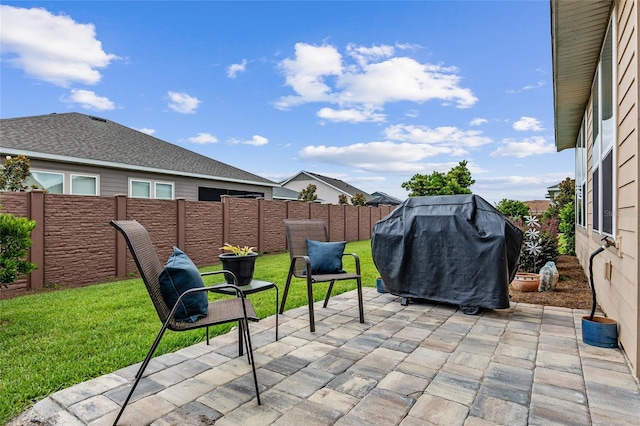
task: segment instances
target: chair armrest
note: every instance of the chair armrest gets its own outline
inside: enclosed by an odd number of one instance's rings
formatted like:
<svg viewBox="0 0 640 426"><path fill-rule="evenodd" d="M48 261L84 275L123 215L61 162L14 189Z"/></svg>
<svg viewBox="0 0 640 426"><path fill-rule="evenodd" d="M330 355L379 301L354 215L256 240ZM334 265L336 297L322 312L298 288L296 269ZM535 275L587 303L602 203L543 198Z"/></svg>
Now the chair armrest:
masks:
<svg viewBox="0 0 640 426"><path fill-rule="evenodd" d="M296 255L298 256L293 256L291 259L290 270L290 274L292 274L297 277L302 276L307 276L305 275L297 275L295 272L295 266L297 262L298 259L303 259L306 265L306 271L310 271L311 271L311 262L309 256L305 255ZM311 274L308 272L308 276L309 275Z"/></svg>
<svg viewBox="0 0 640 426"><path fill-rule="evenodd" d="M355 262L356 270L356 274L361 275L360 263L360 259L358 255L355 253L344 253L343 256L351 256L354 258Z"/></svg>

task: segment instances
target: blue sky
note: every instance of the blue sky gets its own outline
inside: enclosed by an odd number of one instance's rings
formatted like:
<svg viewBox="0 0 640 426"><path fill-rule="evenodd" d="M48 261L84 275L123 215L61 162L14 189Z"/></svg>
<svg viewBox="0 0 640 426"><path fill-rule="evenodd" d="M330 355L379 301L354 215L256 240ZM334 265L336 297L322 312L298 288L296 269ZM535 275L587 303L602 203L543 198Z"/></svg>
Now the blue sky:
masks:
<svg viewBox="0 0 640 426"><path fill-rule="evenodd" d="M462 160L468 160L475 181L472 191L493 203L505 198L524 200L545 199L546 188L573 174L573 149L555 153L549 1L420 1L344 2L274 1L244 2L1 1L0 117L7 118L76 111L108 119L226 163L279 182L303 170L341 179L367 192L382 191L404 200L408 194L400 185L417 173L445 172Z"/></svg>

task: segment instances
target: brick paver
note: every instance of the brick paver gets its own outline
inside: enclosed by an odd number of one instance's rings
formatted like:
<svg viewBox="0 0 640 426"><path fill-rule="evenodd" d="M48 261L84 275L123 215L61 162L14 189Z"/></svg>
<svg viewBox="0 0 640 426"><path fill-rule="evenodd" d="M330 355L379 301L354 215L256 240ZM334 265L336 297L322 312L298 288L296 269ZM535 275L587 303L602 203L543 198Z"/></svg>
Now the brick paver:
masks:
<svg viewBox="0 0 640 426"><path fill-rule="evenodd" d="M576 424L636 425L640 414L640 389L621 350L592 347L581 342L581 319L585 311L513 303L510 309L487 311L477 316L466 316L454 306L415 302L403 307L397 297L365 288L365 324L359 324L355 291L333 297L325 310L319 301L315 307L317 332L308 331L308 309L303 307L287 311L280 317L280 340L274 343L275 325L274 316L250 325L262 402L258 407L248 358L237 356L237 329L211 340L210 346L202 343L153 359L122 418L120 424L183 425L359 425L462 425L466 426ZM39 402L15 424L82 425L111 425L140 364L59 391Z"/></svg>

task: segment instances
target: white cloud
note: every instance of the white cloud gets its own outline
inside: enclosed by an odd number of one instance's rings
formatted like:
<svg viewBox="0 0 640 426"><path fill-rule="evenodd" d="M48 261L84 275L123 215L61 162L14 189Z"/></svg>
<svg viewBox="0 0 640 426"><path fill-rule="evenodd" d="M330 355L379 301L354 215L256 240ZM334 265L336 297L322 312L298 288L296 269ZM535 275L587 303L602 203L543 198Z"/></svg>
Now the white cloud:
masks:
<svg viewBox="0 0 640 426"><path fill-rule="evenodd" d="M93 91L74 89L72 89L69 96L62 99L65 102L78 104L83 108L89 110L103 111L115 109L114 103L105 97L97 96Z"/></svg>
<svg viewBox="0 0 640 426"><path fill-rule="evenodd" d="M518 131L539 131L544 130L541 125L540 121L535 118L531 117L522 116L518 121L514 122L513 128Z"/></svg>
<svg viewBox="0 0 640 426"><path fill-rule="evenodd" d="M515 89L507 90L507 93L519 93L525 91L541 88L545 86L546 82L542 80L540 81L539 81L535 84L526 85L519 89ZM541 70L539 69L535 71L541 72Z"/></svg>
<svg viewBox="0 0 640 426"><path fill-rule="evenodd" d="M326 107L321 109L317 112L317 116L320 118L335 122L350 122L354 123L363 122L383 122L386 118L386 114L378 114L371 110L346 109L338 110Z"/></svg>
<svg viewBox="0 0 640 426"><path fill-rule="evenodd" d="M471 126L478 126L484 124L485 124L489 121L483 118L475 118L471 120L470 125Z"/></svg>
<svg viewBox="0 0 640 426"><path fill-rule="evenodd" d="M470 89L461 87L461 78L457 73L457 68L430 64L423 64L409 57L390 57L394 51L394 47L384 46L376 46L367 48L351 45L347 46L347 53L356 57L356 63L347 64L335 46L326 45L316 46L298 42L295 47L295 59L288 58L279 63L287 83L297 94L280 98L276 104L277 108L285 109L301 104L313 102L324 102L338 104L342 110L346 106L362 109L381 108L385 104L391 102L408 101L421 103L432 100L439 100L449 103L455 103L459 109L473 106L477 100Z"/></svg>
<svg viewBox="0 0 640 426"><path fill-rule="evenodd" d="M182 93L169 91L168 94L170 100L169 104L169 108L176 112L186 114L193 114L201 102L200 100L185 93Z"/></svg>
<svg viewBox="0 0 640 426"><path fill-rule="evenodd" d="M242 63L238 64L233 64L228 67L227 72L227 76L230 78L235 79L238 73L243 72L245 72L246 68L247 60L243 59Z"/></svg>
<svg viewBox="0 0 640 426"><path fill-rule="evenodd" d="M462 130L455 127L448 126L444 126L433 129L426 126L400 125L393 125L384 130L385 136L389 139L399 141L404 141L421 144L446 144L447 146L478 147L492 142L491 138L482 135L482 132L477 130Z"/></svg>
<svg viewBox="0 0 640 426"><path fill-rule="evenodd" d="M268 139L262 136L258 135L254 135L251 139L246 141L242 142L244 144L256 146L262 146L268 144Z"/></svg>
<svg viewBox="0 0 640 426"><path fill-rule="evenodd" d="M34 8L30 9L0 5L0 49L4 58L14 66L24 70L26 74L40 80L67 88L71 83L96 84L103 78L98 69L107 67L111 61L118 59L117 55L105 53L100 41L96 39L95 27L91 24L79 24L69 17L62 15L55 15L42 8Z"/></svg>
<svg viewBox="0 0 640 426"><path fill-rule="evenodd" d="M155 129L145 128L139 128L141 129L136 129L141 132L149 135L153 135L156 131Z"/></svg>
<svg viewBox="0 0 640 426"><path fill-rule="evenodd" d="M510 139L505 139L503 145L489 155L492 157L511 157L522 158L534 155L546 154L551 153L556 153L553 143L547 143L544 137L538 137L527 138L519 141L515 141Z"/></svg>
<svg viewBox="0 0 640 426"><path fill-rule="evenodd" d="M206 144L217 143L218 139L214 136L209 133L198 133L198 135L193 137L189 137L187 140L190 142L200 144Z"/></svg>

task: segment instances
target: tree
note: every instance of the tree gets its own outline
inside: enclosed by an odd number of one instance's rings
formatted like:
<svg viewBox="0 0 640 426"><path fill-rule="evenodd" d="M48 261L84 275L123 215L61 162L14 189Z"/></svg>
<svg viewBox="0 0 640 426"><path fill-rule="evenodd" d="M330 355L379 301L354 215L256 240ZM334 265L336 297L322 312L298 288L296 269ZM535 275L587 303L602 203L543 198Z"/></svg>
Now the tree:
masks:
<svg viewBox="0 0 640 426"><path fill-rule="evenodd" d="M502 199L496 206L496 208L499 212L508 217L511 218L524 220L524 217L529 215L531 209L524 202L517 200L506 199Z"/></svg>
<svg viewBox="0 0 640 426"><path fill-rule="evenodd" d="M21 154L16 157L7 156L4 164L0 166L0 190L11 191L23 191L28 188L25 183L30 175L30 166L29 159L24 155Z"/></svg>
<svg viewBox="0 0 640 426"><path fill-rule="evenodd" d="M560 212L567 204L571 203L575 203L575 180L567 177L558 185L560 192L554 199L544 215L545 218L550 217L559 218Z"/></svg>
<svg viewBox="0 0 640 426"><path fill-rule="evenodd" d="M0 287L6 287L22 276L27 274L36 268L36 265L27 261L28 248L33 244L30 238L31 231L36 227L36 222L22 217L16 217L12 214L0 213Z"/></svg>
<svg viewBox="0 0 640 426"><path fill-rule="evenodd" d="M317 200L317 196L316 192L317 188L315 184L309 184L305 189L301 190L299 194L298 195L298 199L299 201L308 202L312 202L316 200Z"/></svg>
<svg viewBox="0 0 640 426"><path fill-rule="evenodd" d="M568 203L561 209L559 214L560 218L559 230L562 234L562 237L564 241L564 253L570 255L575 255L575 206L573 202Z"/></svg>
<svg viewBox="0 0 640 426"><path fill-rule="evenodd" d="M356 193L351 199L351 204L355 206L366 206L366 200L365 196L361 193Z"/></svg>
<svg viewBox="0 0 640 426"><path fill-rule="evenodd" d="M348 204L348 200L346 195L344 194L339 194L338 198L338 202L340 205L344 205Z"/></svg>
<svg viewBox="0 0 640 426"><path fill-rule="evenodd" d="M469 187L475 183L467 166L468 162L464 160L445 174L437 171L429 175L416 174L408 181L401 184L402 188L410 191L409 196L427 196L442 195L471 194Z"/></svg>

